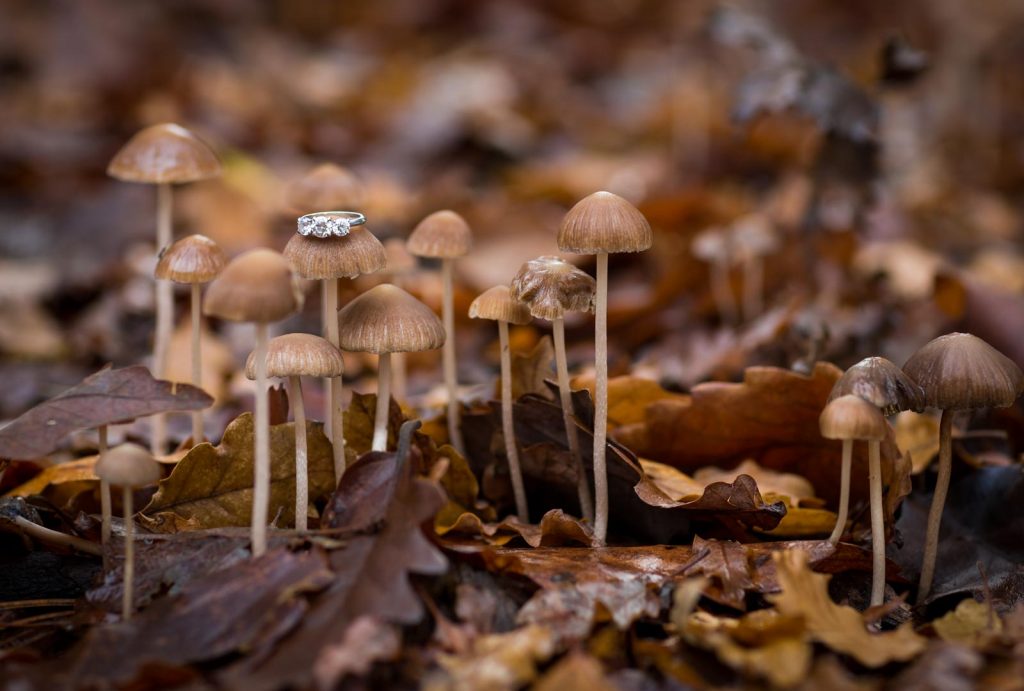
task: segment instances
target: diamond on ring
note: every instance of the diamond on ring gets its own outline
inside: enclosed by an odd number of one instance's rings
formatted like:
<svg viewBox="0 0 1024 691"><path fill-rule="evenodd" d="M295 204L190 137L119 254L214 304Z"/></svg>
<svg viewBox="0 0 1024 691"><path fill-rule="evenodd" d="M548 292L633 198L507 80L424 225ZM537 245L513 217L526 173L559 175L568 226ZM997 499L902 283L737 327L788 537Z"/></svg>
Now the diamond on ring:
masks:
<svg viewBox="0 0 1024 691"><path fill-rule="evenodd" d="M367 220L363 214L351 211L326 211L301 216L298 220L298 234L305 236L313 236L318 238L343 237L349 234L353 226L364 224Z"/></svg>

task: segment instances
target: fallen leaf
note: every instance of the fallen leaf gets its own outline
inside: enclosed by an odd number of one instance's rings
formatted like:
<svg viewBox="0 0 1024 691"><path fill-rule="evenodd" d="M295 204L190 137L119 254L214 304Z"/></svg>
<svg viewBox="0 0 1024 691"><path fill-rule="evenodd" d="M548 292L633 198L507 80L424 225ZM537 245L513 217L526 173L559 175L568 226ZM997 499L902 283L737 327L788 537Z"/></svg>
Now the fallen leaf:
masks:
<svg viewBox="0 0 1024 691"><path fill-rule="evenodd" d="M739 475L748 475L755 481L762 495L775 495L793 505L800 505L802 501L815 498L813 485L805 478L796 474L777 471L762 467L752 459L746 459L734 468L727 470L715 467L699 468L694 474L695 480L706 485L715 482L734 482Z"/></svg>
<svg viewBox="0 0 1024 691"><path fill-rule="evenodd" d="M477 535L483 537L488 544L502 546L519 537L531 547L550 547L566 544L579 544L590 547L593 543L593 533L591 528L579 520L566 514L561 509L553 509L546 512L538 524L523 524L514 516L508 517L499 523L484 523L476 514L464 513L450 526L436 531L440 536L449 533L463 535Z"/></svg>
<svg viewBox="0 0 1024 691"><path fill-rule="evenodd" d="M376 394L364 394L353 392L349 405L345 410L343 421L347 464L351 465L358 458L371 450L375 422L376 402ZM399 429L405 418L398 403L392 398L390 402L388 425L388 448L395 448Z"/></svg>
<svg viewBox="0 0 1024 691"><path fill-rule="evenodd" d="M905 410L897 415L894 422L894 429L895 441L899 449L910 455L912 464L912 471L915 475L923 472L937 455L940 449L939 436L939 421L933 416Z"/></svg>
<svg viewBox="0 0 1024 691"><path fill-rule="evenodd" d="M553 399L552 391L546 382L553 376L554 347L550 336L546 335L539 339L535 346L527 353L517 352L513 349L511 353L511 376L513 401L527 394L534 394Z"/></svg>
<svg viewBox="0 0 1024 691"><path fill-rule="evenodd" d="M690 563L681 571L680 575L690 577L698 574L705 576L717 585L719 594L716 600L740 610L746 610L746 591L754 589L754 585L747 551L741 544L731 541L708 541L696 536L692 546L693 556Z"/></svg>
<svg viewBox="0 0 1024 691"><path fill-rule="evenodd" d="M440 655L437 660L443 671L426 679L424 683L425 691L513 691L533 681L537 675L537 666L544 663L557 652L552 634L542 626L526 626L507 633L483 636L474 641L471 650L463 656Z"/></svg>
<svg viewBox="0 0 1024 691"><path fill-rule="evenodd" d="M619 687L613 684L606 679L600 662L592 656L580 651L572 651L552 667L532 685L533 691L616 691Z"/></svg>
<svg viewBox="0 0 1024 691"><path fill-rule="evenodd" d="M656 381L632 375L609 378L607 391L608 399L608 421L609 429L614 429L623 425L644 422L647 406L658 401L669 400L686 400L685 396L665 390ZM574 389L585 388L593 394L595 385L593 375L589 374L573 378L572 385Z"/></svg>
<svg viewBox="0 0 1024 691"><path fill-rule="evenodd" d="M26 496L42 494L49 488L71 483L94 482L98 480L93 471L98 456L93 455L62 463L58 463L45 468L29 481L9 491L3 496Z"/></svg>
<svg viewBox="0 0 1024 691"><path fill-rule="evenodd" d="M327 643L317 661L312 674L317 687L321 689L335 688L347 675L362 676L367 674L374 663L394 659L401 653L401 639L397 628L373 617L364 615L356 619L346 631L342 639L336 643Z"/></svg>
<svg viewBox="0 0 1024 691"><path fill-rule="evenodd" d="M609 618L620 631L628 630L633 623L642 617L654 618L658 615L661 605L657 592L646 583L639 579L628 580L592 580L584 582L569 582L541 589L520 609L516 619L517 623L543 626L560 646L566 646L586 639L595 625Z"/></svg>
<svg viewBox="0 0 1024 691"><path fill-rule="evenodd" d="M977 649L983 649L1002 632L1002 619L994 613L991 605L968 598L959 603L956 609L933 621L932 625L940 638L944 641L968 646Z"/></svg>

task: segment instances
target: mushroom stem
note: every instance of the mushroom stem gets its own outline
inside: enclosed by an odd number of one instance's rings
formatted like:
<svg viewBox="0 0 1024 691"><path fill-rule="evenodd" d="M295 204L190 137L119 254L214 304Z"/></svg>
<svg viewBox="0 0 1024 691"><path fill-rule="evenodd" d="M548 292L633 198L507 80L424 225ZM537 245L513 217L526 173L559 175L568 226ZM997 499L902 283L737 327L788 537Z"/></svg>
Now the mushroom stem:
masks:
<svg viewBox="0 0 1024 691"><path fill-rule="evenodd" d="M392 364L393 376L393 396L397 401L402 402L406 400L407 396L407 362L406 353L397 352L393 354Z"/></svg>
<svg viewBox="0 0 1024 691"><path fill-rule="evenodd" d="M133 607L134 569L134 547L133 494L132 488L126 485L123 490L124 552L125 556L123 578L122 618L127 621L131 618Z"/></svg>
<svg viewBox="0 0 1024 691"><path fill-rule="evenodd" d="M340 375L331 379L330 392L331 390L331 425L333 430L338 430L337 443L332 442L336 486L346 469L345 446L343 416L342 378Z"/></svg>
<svg viewBox="0 0 1024 691"><path fill-rule="evenodd" d="M729 265L727 261L721 260L712 261L710 269L711 291L721 318L724 323L732 324L738 321L737 309L734 303L729 280Z"/></svg>
<svg viewBox="0 0 1024 691"><path fill-rule="evenodd" d="M251 547L253 557L259 557L266 551L267 539L267 521L269 498L270 462L269 455L269 407L266 371L267 367L268 327L266 323L255 323L255 339L254 360L256 379L255 412L254 486L251 525Z"/></svg>
<svg viewBox="0 0 1024 691"><path fill-rule="evenodd" d="M833 545L837 545L844 531L848 515L853 441L852 439L843 439L842 455L840 501L836 524L829 540Z"/></svg>
<svg viewBox="0 0 1024 691"><path fill-rule="evenodd" d="M441 267L443 299L442 306L442 319L446 337L443 347L443 362L444 378L448 396L447 419L449 441L459 454L466 455L460 425L460 413L457 387L456 354L456 342L454 330L453 277L453 263L451 259L443 258Z"/></svg>
<svg viewBox="0 0 1024 691"><path fill-rule="evenodd" d="M932 585L938 549L938 545L942 514L950 481L952 461L951 432L954 410L943 410L940 422L940 445L938 475L928 518L925 546L917 597L917 604L921 603L929 593Z"/></svg>
<svg viewBox="0 0 1024 691"><path fill-rule="evenodd" d="M191 354L192 384L197 388L202 388L201 341L201 285L194 282L191 286ZM192 413L192 438L193 446L204 442L203 415L202 410L197 410Z"/></svg>
<svg viewBox="0 0 1024 691"><path fill-rule="evenodd" d="M869 489L872 537L873 565L873 572L870 605L874 606L881 605L884 600L885 582L885 535L884 526L880 453L880 440L869 440Z"/></svg>
<svg viewBox="0 0 1024 691"><path fill-rule="evenodd" d="M105 546L109 543L111 533L112 511L112 501L110 483L101 479L100 484L101 518L101 544ZM108 425L101 425L98 429L98 456L101 456L108 451ZM104 549L103 556L103 567L105 571L109 568L109 560Z"/></svg>
<svg viewBox="0 0 1024 691"><path fill-rule="evenodd" d="M378 390L376 402L374 431L371 450L376 451L387 451L388 423L390 400L390 353L382 351L379 355L378 364Z"/></svg>
<svg viewBox="0 0 1024 691"><path fill-rule="evenodd" d="M764 271L762 259L755 255L744 260L743 267L743 305L744 317L749 321L759 316L763 308L763 293Z"/></svg>
<svg viewBox="0 0 1024 691"><path fill-rule="evenodd" d="M307 528L308 500L308 462L306 424L306 419L303 400L301 381L300 376L290 376L288 380L289 396L294 416L295 438L296 480L295 513L295 529L304 532Z"/></svg>
<svg viewBox="0 0 1024 691"><path fill-rule="evenodd" d="M84 553L100 556L104 551L101 547L90 541L41 526L21 516L15 516L13 522L24 534L42 542L70 547Z"/></svg>
<svg viewBox="0 0 1024 691"><path fill-rule="evenodd" d="M498 319L501 368L502 424L503 434L518 519L525 524L529 521L528 506L518 454L515 436L511 379L511 365L508 323Z"/></svg>
<svg viewBox="0 0 1024 691"><path fill-rule="evenodd" d="M153 373L155 378L163 379L166 373L167 353L170 338L173 328L173 289L172 282L156 279L156 320L154 340ZM157 245L156 252L157 256L172 243L172 189L170 183L162 183L157 186ZM152 417L151 452L154 456L163 454L166 446L166 415L162 413Z"/></svg>
<svg viewBox="0 0 1024 691"><path fill-rule="evenodd" d="M577 488L582 517L590 523L594 520L593 506L589 483L582 460L577 430L573 420L575 412L572 400L567 363L565 341L564 320L561 316L553 320L553 333L555 352L556 368L560 399L568 445L577 474Z"/></svg>
<svg viewBox="0 0 1024 691"><path fill-rule="evenodd" d="M324 280L322 284L322 324L324 337L337 348L340 343L338 317L338 278L330 278ZM327 411L332 411L325 415L328 421L325 427L325 435L334 443L334 387L333 378L324 379L325 406Z"/></svg>
<svg viewBox="0 0 1024 691"><path fill-rule="evenodd" d="M608 280L608 253L597 253L596 258L595 331L595 402L593 440L593 453L595 504L595 541L598 546L604 546L606 538L608 523L608 490L606 460L606 447L608 404L607 397L608 376L607 363L607 302Z"/></svg>

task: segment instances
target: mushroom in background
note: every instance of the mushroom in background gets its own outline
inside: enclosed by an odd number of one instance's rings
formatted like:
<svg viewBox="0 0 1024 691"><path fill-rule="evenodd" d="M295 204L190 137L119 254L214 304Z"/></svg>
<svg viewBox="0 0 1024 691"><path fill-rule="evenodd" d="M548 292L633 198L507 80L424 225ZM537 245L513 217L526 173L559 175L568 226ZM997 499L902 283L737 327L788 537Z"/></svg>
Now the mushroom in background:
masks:
<svg viewBox="0 0 1024 691"><path fill-rule="evenodd" d="M404 241L397 238L391 238L383 243L387 259L386 266L382 273L382 282L390 283L407 291L411 276L415 273L417 266L417 260L408 250ZM393 397L401 403L407 400L407 359L405 353L393 353L392 358L393 390Z"/></svg>
<svg viewBox="0 0 1024 691"><path fill-rule="evenodd" d="M743 317L751 321L762 313L764 304L764 257L777 251L780 243L769 219L762 214L754 213L742 217L734 222L731 230L733 249L742 267L743 275Z"/></svg>
<svg viewBox="0 0 1024 691"><path fill-rule="evenodd" d="M695 236L691 244L691 251L697 258L709 263L710 289L721 319L725 324L736 324L739 320L738 310L735 304L729 278L730 269L734 260L730 236L724 228L714 227L705 230Z"/></svg>

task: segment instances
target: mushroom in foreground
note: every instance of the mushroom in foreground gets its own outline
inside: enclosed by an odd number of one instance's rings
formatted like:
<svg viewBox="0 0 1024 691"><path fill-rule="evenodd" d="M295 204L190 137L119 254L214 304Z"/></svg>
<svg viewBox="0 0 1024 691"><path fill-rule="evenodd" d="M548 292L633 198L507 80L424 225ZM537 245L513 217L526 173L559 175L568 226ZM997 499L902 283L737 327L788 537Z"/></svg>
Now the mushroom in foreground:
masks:
<svg viewBox="0 0 1024 691"><path fill-rule="evenodd" d="M729 278L729 274L733 259L730 237L723 228L714 227L705 230L695 236L691 244L691 251L697 258L709 263L710 283L711 292L721 319L726 323L733 324L738 321L738 311L735 304Z"/></svg>

